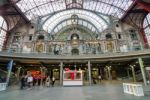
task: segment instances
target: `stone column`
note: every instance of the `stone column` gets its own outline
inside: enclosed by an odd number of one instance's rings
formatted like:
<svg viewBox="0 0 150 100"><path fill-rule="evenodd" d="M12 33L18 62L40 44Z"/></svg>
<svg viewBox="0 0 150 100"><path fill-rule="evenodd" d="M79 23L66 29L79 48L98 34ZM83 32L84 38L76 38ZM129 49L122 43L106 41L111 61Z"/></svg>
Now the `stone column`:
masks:
<svg viewBox="0 0 150 100"><path fill-rule="evenodd" d="M144 67L143 63L142 58L138 58L138 59L140 66L141 71L144 82L145 86L147 86L146 77L144 69Z"/></svg>
<svg viewBox="0 0 150 100"><path fill-rule="evenodd" d="M109 79L108 70L106 66L104 69L105 74L105 78L108 80Z"/></svg>
<svg viewBox="0 0 150 100"><path fill-rule="evenodd" d="M43 67L40 67L41 75L40 87L43 87L43 83L42 85L43 81Z"/></svg>
<svg viewBox="0 0 150 100"><path fill-rule="evenodd" d="M111 66L107 67L108 71L108 75L109 77L108 76L109 80L112 80L111 71L111 67L109 67Z"/></svg>
<svg viewBox="0 0 150 100"><path fill-rule="evenodd" d="M88 71L89 81L89 85L93 84L92 83L91 72L91 65L89 60L88 63Z"/></svg>
<svg viewBox="0 0 150 100"><path fill-rule="evenodd" d="M134 67L135 66L131 66L133 78L133 81L136 82L135 72Z"/></svg>
<svg viewBox="0 0 150 100"><path fill-rule="evenodd" d="M131 69L128 68L126 69L127 71L128 78L130 78L130 75L129 70Z"/></svg>
<svg viewBox="0 0 150 100"><path fill-rule="evenodd" d="M63 85L63 62L60 62L60 85Z"/></svg>

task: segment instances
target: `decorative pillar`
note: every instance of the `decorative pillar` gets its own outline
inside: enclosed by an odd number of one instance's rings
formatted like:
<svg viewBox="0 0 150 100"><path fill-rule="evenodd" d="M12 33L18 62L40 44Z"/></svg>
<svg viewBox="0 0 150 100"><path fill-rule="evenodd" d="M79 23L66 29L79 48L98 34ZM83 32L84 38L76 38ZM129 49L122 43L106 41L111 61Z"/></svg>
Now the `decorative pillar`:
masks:
<svg viewBox="0 0 150 100"><path fill-rule="evenodd" d="M109 78L108 73L107 67L104 68L105 75L105 79L108 79Z"/></svg>
<svg viewBox="0 0 150 100"><path fill-rule="evenodd" d="M127 68L127 73L129 79L130 77L130 75L129 70L131 69Z"/></svg>
<svg viewBox="0 0 150 100"><path fill-rule="evenodd" d="M40 86L42 87L43 86L42 82L43 84L43 67L40 67L41 75L40 79L41 78Z"/></svg>
<svg viewBox="0 0 150 100"><path fill-rule="evenodd" d="M135 72L134 67L135 66L131 66L132 74L134 83L135 82L136 82Z"/></svg>
<svg viewBox="0 0 150 100"><path fill-rule="evenodd" d="M88 71L89 81L89 85L93 84L92 83L91 74L91 65L89 60L88 63Z"/></svg>
<svg viewBox="0 0 150 100"><path fill-rule="evenodd" d="M109 77L108 76L109 80L112 80L111 71L111 66L109 66L107 67L108 71L108 75Z"/></svg>
<svg viewBox="0 0 150 100"><path fill-rule="evenodd" d="M63 83L63 62L60 62L60 85L64 84Z"/></svg>
<svg viewBox="0 0 150 100"><path fill-rule="evenodd" d="M138 58L138 59L140 66L141 71L144 82L145 86L147 86L146 77L144 69L144 65L142 59L143 58Z"/></svg>

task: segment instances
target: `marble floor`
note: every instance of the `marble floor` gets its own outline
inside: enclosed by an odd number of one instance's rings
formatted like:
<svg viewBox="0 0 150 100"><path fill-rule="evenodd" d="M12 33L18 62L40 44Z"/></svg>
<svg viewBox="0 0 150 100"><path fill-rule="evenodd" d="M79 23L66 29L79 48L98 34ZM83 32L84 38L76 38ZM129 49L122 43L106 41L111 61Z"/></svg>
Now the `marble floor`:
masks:
<svg viewBox="0 0 150 100"><path fill-rule="evenodd" d="M145 95L146 96L140 97L135 96L128 94L124 94L123 91L122 84L120 83L116 84L100 84L91 86L73 87L60 87L62 86L48 87L50 88L44 87L42 88L36 87L30 90L27 89L23 90L19 90L19 88L13 89L9 89L5 91L0 92L0 100L150 100L150 86L144 87Z"/></svg>

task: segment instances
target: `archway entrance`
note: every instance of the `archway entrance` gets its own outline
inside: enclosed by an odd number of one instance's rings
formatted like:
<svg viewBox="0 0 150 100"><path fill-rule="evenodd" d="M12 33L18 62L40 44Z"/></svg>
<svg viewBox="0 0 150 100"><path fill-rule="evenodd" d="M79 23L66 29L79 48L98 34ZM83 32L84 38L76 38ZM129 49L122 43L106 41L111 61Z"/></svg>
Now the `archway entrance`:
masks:
<svg viewBox="0 0 150 100"><path fill-rule="evenodd" d="M79 55L79 50L77 48L73 48L75 49L72 49L71 53L72 51L72 55Z"/></svg>

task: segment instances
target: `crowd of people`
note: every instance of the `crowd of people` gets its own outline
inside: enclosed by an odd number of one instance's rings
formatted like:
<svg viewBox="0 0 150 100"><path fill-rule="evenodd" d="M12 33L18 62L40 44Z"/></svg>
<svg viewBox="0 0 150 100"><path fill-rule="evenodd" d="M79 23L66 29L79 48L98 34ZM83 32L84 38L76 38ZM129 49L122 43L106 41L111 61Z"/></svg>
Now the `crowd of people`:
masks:
<svg viewBox="0 0 150 100"><path fill-rule="evenodd" d="M41 76L37 77L33 77L32 75L23 75L20 80L20 89L31 89L36 86L42 86L51 87L49 86L53 87L55 83L55 78L54 75L51 79L50 76L40 77Z"/></svg>

